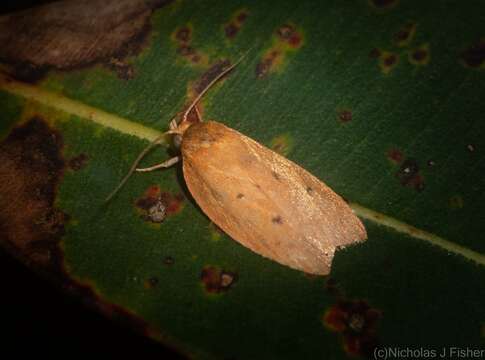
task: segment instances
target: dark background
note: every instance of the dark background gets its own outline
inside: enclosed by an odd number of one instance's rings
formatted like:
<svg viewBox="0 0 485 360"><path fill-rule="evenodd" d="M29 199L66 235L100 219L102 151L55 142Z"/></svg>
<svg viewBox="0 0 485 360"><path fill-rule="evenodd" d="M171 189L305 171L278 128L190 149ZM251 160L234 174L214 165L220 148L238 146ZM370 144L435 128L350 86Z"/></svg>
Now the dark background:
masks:
<svg viewBox="0 0 485 360"><path fill-rule="evenodd" d="M115 323L81 304L79 300L65 294L61 290L35 274L0 248L0 324L1 328L0 347L2 355L13 354L17 357L24 355L69 357L73 355L102 355L110 357L135 355L147 359L182 359L181 356L153 341ZM26 9L33 6L52 1L1 1L0 6L0 14Z"/></svg>

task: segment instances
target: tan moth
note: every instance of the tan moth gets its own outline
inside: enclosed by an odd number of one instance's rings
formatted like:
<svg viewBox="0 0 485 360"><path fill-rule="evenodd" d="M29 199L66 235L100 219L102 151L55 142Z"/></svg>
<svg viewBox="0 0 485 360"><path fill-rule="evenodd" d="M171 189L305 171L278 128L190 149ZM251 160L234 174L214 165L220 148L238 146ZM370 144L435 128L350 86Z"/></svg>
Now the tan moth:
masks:
<svg viewBox="0 0 485 360"><path fill-rule="evenodd" d="M192 110L198 111L196 105L211 86L236 66L240 60L215 77L185 111L180 124L173 119L170 123L170 130L165 133L175 135L174 142L180 145L181 155L149 168L137 169L138 162L151 148L160 142L161 136L139 155L128 174L108 198L112 197L126 181L133 171L150 171L171 166L181 160L184 178L191 194L204 213L218 226L236 241L260 255L292 268L312 274L326 275L330 272L333 256L337 248L365 240L367 236L364 226L344 200L321 181L298 165L237 131L215 121L191 123L186 118Z"/></svg>

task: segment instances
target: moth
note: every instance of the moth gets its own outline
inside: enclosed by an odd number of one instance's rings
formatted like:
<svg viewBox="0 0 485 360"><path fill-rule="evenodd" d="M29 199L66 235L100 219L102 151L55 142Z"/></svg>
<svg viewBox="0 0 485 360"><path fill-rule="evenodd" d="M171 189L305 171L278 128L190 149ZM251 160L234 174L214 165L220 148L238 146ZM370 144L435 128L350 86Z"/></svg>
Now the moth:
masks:
<svg viewBox="0 0 485 360"><path fill-rule="evenodd" d="M161 136L174 135L173 142L179 146L181 154L162 163L148 168L137 168L138 163L149 150L160 142L161 137L156 140L141 153L124 179L108 198L112 197L134 171L150 171L171 166L182 160L184 178L192 196L202 210L215 224L236 241L258 254L294 269L310 274L325 275L330 272L335 249L365 240L367 236L365 227L345 201L320 180L298 165L237 131L215 121L192 123L187 118L192 109L198 113L196 105L211 86L236 66L240 60L215 77L188 107L179 123L174 118L170 123L170 129Z"/></svg>

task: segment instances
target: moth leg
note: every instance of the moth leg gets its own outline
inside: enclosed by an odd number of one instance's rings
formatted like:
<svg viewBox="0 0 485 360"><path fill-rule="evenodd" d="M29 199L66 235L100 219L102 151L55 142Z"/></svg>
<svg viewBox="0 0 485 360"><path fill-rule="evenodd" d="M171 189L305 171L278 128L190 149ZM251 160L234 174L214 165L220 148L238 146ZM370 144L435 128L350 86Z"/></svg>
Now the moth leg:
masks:
<svg viewBox="0 0 485 360"><path fill-rule="evenodd" d="M175 118L174 118L170 121L169 125L169 129L171 130L175 130L178 126L177 122Z"/></svg>
<svg viewBox="0 0 485 360"><path fill-rule="evenodd" d="M139 172L148 172L156 170L162 168L167 168L179 162L181 158L179 157L181 156L176 156L167 160L162 163L150 167L144 168L136 168L136 171Z"/></svg>
<svg viewBox="0 0 485 360"><path fill-rule="evenodd" d="M105 200L105 203L109 202L118 192L124 185L128 180L136 169L139 163L147 153L151 151L155 147L161 143L162 143L166 135L172 133L172 129L160 135L155 139L144 149L142 151L135 160L130 168L128 172L115 189L109 194Z"/></svg>

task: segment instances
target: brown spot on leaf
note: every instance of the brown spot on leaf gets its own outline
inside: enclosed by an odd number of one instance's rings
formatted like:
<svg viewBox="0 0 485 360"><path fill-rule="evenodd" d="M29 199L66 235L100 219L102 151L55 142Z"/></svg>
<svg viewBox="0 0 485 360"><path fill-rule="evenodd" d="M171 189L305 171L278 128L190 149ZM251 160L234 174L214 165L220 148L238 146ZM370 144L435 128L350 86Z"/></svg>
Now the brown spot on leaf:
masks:
<svg viewBox="0 0 485 360"><path fill-rule="evenodd" d="M187 26L180 27L182 28L177 29L174 36L175 38L179 43L186 44L190 43L191 39L192 32L191 28Z"/></svg>
<svg viewBox="0 0 485 360"><path fill-rule="evenodd" d="M338 116L339 120L343 123L350 122L352 119L352 114L351 110L342 110L338 112Z"/></svg>
<svg viewBox="0 0 485 360"><path fill-rule="evenodd" d="M396 174L396 176L401 184L405 186L413 187L416 191L420 191L424 190L425 185L424 184L424 180L420 173L419 174L420 169L418 164L416 160L408 158L401 164L400 168Z"/></svg>
<svg viewBox="0 0 485 360"><path fill-rule="evenodd" d="M303 44L303 37L302 32L298 30L296 26L292 24L284 24L275 30L275 35L273 39L273 44L263 55L261 60L257 63L255 71L257 78L264 78L270 73L277 70L278 66L283 64L288 57L288 54L296 49L300 49Z"/></svg>
<svg viewBox="0 0 485 360"><path fill-rule="evenodd" d="M287 156L291 151L293 147L293 141L292 137L288 134L281 134L272 139L270 144L270 148L274 151L284 156Z"/></svg>
<svg viewBox="0 0 485 360"><path fill-rule="evenodd" d="M218 76L224 71L231 66L230 60L220 60L215 63L209 67L209 69L204 72L199 79L194 85L193 88L194 92L194 96L199 94Z"/></svg>
<svg viewBox="0 0 485 360"><path fill-rule="evenodd" d="M284 25L277 29L276 33L278 37L281 41L285 42L294 48L298 48L301 45L302 41L302 37L300 33L299 33L294 25L290 24L284 24Z"/></svg>
<svg viewBox="0 0 485 360"><path fill-rule="evenodd" d="M69 164L70 169L76 171L80 170L85 167L88 160L89 159L87 155L83 153L80 154L70 159L68 164Z"/></svg>
<svg viewBox="0 0 485 360"><path fill-rule="evenodd" d="M115 72L120 79L125 80L129 80L134 78L135 76L135 71L133 66L121 60L115 58L111 58L106 64L106 67Z"/></svg>
<svg viewBox="0 0 485 360"><path fill-rule="evenodd" d="M398 164L401 163L404 157L403 153L398 149L394 148L393 148L389 150L387 154L388 158L393 162Z"/></svg>
<svg viewBox="0 0 485 360"><path fill-rule="evenodd" d="M379 59L379 66L384 74L389 74L395 67L398 63L399 58L397 54L385 51L383 51Z"/></svg>
<svg viewBox="0 0 485 360"><path fill-rule="evenodd" d="M32 265L45 267L56 266L60 252L59 243L64 232L64 225L68 220L68 216L54 205L59 184L63 174L64 162L61 153L63 142L60 134L48 126L46 122L39 117L35 117L14 129L0 145L0 177L2 181L0 188L0 238L3 243L21 256L24 260Z"/></svg>
<svg viewBox="0 0 485 360"><path fill-rule="evenodd" d="M416 30L416 24L414 23L409 23L405 25L394 35L394 42L398 47L402 47L406 46L411 42L414 37Z"/></svg>
<svg viewBox="0 0 485 360"><path fill-rule="evenodd" d="M248 14L247 10L241 10L237 16L236 17L236 21L240 24L241 24L247 20Z"/></svg>
<svg viewBox="0 0 485 360"><path fill-rule="evenodd" d="M350 355L357 356L371 357L374 353L374 349L378 346L377 331L377 325L382 316L380 311L370 307L366 301L362 300L353 300L341 299L336 304L326 310L323 320L324 325L331 331L339 333L342 338L345 352Z"/></svg>
<svg viewBox="0 0 485 360"><path fill-rule="evenodd" d="M237 274L235 273L226 271L214 266L207 266L203 268L200 277L205 289L208 293L220 293L228 290L237 280Z"/></svg>
<svg viewBox="0 0 485 360"><path fill-rule="evenodd" d="M152 186L147 189L142 197L136 200L135 205L143 211L142 217L146 220L156 223L159 223L164 221L166 217L176 214L182 210L184 198L182 194L178 194L174 195L168 192L162 192L158 186Z"/></svg>
<svg viewBox="0 0 485 360"><path fill-rule="evenodd" d="M430 52L428 43L423 45L409 52L408 58L410 63L414 65L420 66L428 64L430 60Z"/></svg>
<svg viewBox="0 0 485 360"><path fill-rule="evenodd" d="M231 19L224 27L224 31L227 38L232 39L239 33L243 24L246 20L248 16L248 14L247 10L243 9L236 12L234 16L233 15Z"/></svg>
<svg viewBox="0 0 485 360"><path fill-rule="evenodd" d="M111 58L121 59L138 53L146 44L147 36L151 29L150 18L154 10L171 2L170 0L145 1L141 0L108 0L103 3L102 10L88 1L62 1L40 6L5 16L0 23L0 57L1 61L12 65L12 75L25 81L36 81L49 69L67 70L89 66L96 63L109 63Z"/></svg>
<svg viewBox="0 0 485 360"><path fill-rule="evenodd" d="M234 38L239 31L239 28L234 23L230 23L226 25L224 29L226 37L230 38Z"/></svg>
<svg viewBox="0 0 485 360"><path fill-rule="evenodd" d="M473 68L483 68L485 65L485 38L482 38L480 41L472 45L462 52L460 57L464 65Z"/></svg>
<svg viewBox="0 0 485 360"><path fill-rule="evenodd" d="M145 280L144 285L144 287L148 289L152 289L158 286L159 282L159 279L156 277L150 277L150 278Z"/></svg>
<svg viewBox="0 0 485 360"><path fill-rule="evenodd" d="M64 233L64 226L70 217L55 206L56 195L62 178L65 165L62 155L63 142L61 135L44 120L37 116L14 128L0 144L0 177L2 181L0 188L0 242L10 253L28 266L35 269L62 287L63 290L83 300L83 303L96 308L114 320L145 335L150 331L148 324L133 313L118 305L105 302L98 296L92 284L85 284L71 278L65 267L63 252L59 244Z"/></svg>
<svg viewBox="0 0 485 360"><path fill-rule="evenodd" d="M194 64L199 64L205 62L206 56L192 46L191 47L192 36L193 30L191 25L187 25L176 29L172 34L171 38L178 46L176 50L178 55L182 56L186 60Z"/></svg>

